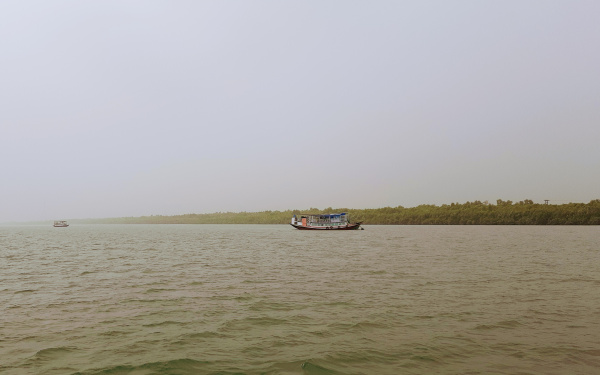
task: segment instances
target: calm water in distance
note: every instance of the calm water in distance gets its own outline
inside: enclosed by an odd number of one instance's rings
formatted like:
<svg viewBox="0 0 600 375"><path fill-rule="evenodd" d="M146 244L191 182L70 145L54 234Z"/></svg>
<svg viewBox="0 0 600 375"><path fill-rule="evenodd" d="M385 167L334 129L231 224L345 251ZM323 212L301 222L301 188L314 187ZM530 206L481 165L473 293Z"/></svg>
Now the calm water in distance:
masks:
<svg viewBox="0 0 600 375"><path fill-rule="evenodd" d="M364 231L298 231L287 225L73 225L67 229L41 226L0 226L0 374L7 374L520 374L600 374L600 227L482 226L367 226Z"/></svg>

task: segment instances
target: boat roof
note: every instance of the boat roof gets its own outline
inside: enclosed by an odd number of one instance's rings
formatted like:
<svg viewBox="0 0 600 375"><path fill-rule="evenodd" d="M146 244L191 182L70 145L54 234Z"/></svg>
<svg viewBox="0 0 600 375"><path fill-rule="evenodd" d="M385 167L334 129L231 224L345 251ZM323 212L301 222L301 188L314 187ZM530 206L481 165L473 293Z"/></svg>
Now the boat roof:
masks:
<svg viewBox="0 0 600 375"><path fill-rule="evenodd" d="M308 216L313 216L330 217L334 217L338 216L347 215L347 213L343 213L327 214L321 214L307 213L298 214L301 216L305 215Z"/></svg>

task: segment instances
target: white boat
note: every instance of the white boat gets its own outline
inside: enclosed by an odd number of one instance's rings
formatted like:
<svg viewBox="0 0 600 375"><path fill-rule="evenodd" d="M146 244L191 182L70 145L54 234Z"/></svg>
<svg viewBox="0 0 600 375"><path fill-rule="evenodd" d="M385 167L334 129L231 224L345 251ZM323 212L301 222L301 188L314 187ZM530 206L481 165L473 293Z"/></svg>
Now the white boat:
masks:
<svg viewBox="0 0 600 375"><path fill-rule="evenodd" d="M291 225L296 228L302 230L358 230L362 222L350 223L348 213L337 213L335 214L301 214L299 219L294 215L291 222Z"/></svg>
<svg viewBox="0 0 600 375"><path fill-rule="evenodd" d="M54 225L52 226L57 227L67 227L70 225L65 221L54 221Z"/></svg>

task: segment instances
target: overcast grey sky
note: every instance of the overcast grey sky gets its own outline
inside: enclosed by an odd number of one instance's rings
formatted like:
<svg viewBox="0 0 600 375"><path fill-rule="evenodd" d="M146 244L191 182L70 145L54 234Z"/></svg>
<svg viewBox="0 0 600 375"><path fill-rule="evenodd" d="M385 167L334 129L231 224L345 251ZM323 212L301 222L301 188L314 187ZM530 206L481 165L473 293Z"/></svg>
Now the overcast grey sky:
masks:
<svg viewBox="0 0 600 375"><path fill-rule="evenodd" d="M261 1L6 1L0 2L0 221L10 221L196 213L341 207L360 208L505 199L587 202L600 196L600 1Z"/></svg>

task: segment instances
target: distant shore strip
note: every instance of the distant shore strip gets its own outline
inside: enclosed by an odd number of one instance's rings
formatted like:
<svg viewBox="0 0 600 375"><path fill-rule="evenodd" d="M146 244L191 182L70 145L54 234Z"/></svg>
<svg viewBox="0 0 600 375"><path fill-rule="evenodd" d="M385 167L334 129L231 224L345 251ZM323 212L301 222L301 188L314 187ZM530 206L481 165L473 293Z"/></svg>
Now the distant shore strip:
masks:
<svg viewBox="0 0 600 375"><path fill-rule="evenodd" d="M98 224L288 224L292 216L307 212L325 214L339 212L348 212L353 221L361 221L365 225L600 225L600 199L593 200L588 203L548 204L540 204L527 200L516 202L499 200L494 204L479 201L438 205L420 205L416 207L406 208L402 206L366 209L332 208L320 209L250 212L222 212L203 214L190 214L167 216L160 215L133 217L69 220L73 223Z"/></svg>

